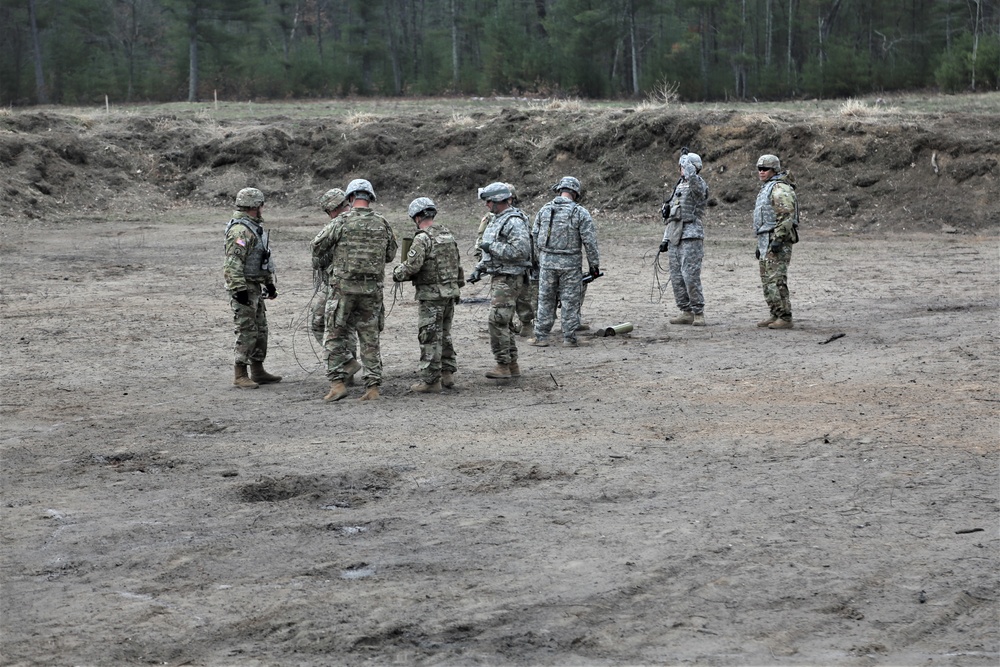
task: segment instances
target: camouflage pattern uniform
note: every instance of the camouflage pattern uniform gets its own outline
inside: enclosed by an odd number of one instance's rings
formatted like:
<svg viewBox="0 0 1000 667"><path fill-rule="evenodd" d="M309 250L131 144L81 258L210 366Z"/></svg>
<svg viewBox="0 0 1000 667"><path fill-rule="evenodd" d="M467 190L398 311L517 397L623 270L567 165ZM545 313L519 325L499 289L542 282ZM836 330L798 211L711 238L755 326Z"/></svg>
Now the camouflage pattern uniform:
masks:
<svg viewBox="0 0 1000 667"><path fill-rule="evenodd" d="M312 261L313 268L318 284L313 307L310 327L314 337L320 345L324 345L324 339L327 328L333 325L328 323L327 304L331 297L331 290L328 271L332 258L332 252L328 252L322 257L314 255ZM358 346L358 339L355 331L351 330L347 332L349 338L347 347L354 359ZM329 319L333 318L334 313L330 313Z"/></svg>
<svg viewBox="0 0 1000 667"><path fill-rule="evenodd" d="M577 342L576 332L579 328L584 286L582 282L582 254L585 249L590 268L599 267L599 256L595 224L588 210L567 197L559 195L537 213L532 228L532 236L539 255L540 276L539 283L538 309L534 328L535 338L539 341L546 340L554 324L557 299L561 304L561 323L564 342L573 344Z"/></svg>
<svg viewBox="0 0 1000 667"><path fill-rule="evenodd" d="M531 244L526 217L517 207L509 207L488 223L483 234L483 243L490 243L489 251L484 251L474 271L491 275L492 298L488 325L491 343L491 350L498 365L504 366L518 363L518 354L514 334L511 329L511 322L515 315L517 300L523 299L528 287L528 272L531 267Z"/></svg>
<svg viewBox="0 0 1000 667"><path fill-rule="evenodd" d="M223 268L225 287L230 296L230 305L234 312L235 362L244 365L265 360L268 347L268 328L264 298L268 292L276 289L274 268L267 242L268 235L262 226L262 218L255 218L243 211L235 211L225 231L225 259ZM244 290L249 294L249 305L244 305L236 301L233 295Z"/></svg>
<svg viewBox="0 0 1000 667"><path fill-rule="evenodd" d="M689 171L680 177L667 204L667 226L662 240L669 243L668 250L669 272L676 305L683 312L701 315L704 311L704 301L701 279L701 271L704 255L704 232L702 217L708 201L708 185L692 166Z"/></svg>
<svg viewBox="0 0 1000 667"><path fill-rule="evenodd" d="M539 275L537 254L532 241L531 255L532 259L532 265L527 273L528 279L527 287L518 298L515 304L516 318L511 320L511 327L513 332L526 337L531 331L537 310ZM482 251L479 246L483 239L483 235L487 226L496 217L491 213L487 213L481 220L477 231L476 246L474 253L477 263L482 257ZM527 217L521 210L526 221Z"/></svg>
<svg viewBox="0 0 1000 667"><path fill-rule="evenodd" d="M451 329L455 305L460 299L460 288L465 282L462 272L459 248L454 236L446 227L436 223L417 232L404 261L393 269L393 278L397 283L411 279L416 289L415 297L419 302L418 323L418 339L421 354L419 370L421 379L425 385L432 385L440 381L442 372L453 373L457 372L457 359L451 336Z"/></svg>
<svg viewBox="0 0 1000 667"><path fill-rule="evenodd" d="M762 184L756 200L753 216L753 230L757 239L756 255L759 260L759 269L764 297L773 318L787 322L792 322L792 311L787 283L787 275L792 253L792 244L797 242L798 210L794 184L788 172L784 171L776 174Z"/></svg>
<svg viewBox="0 0 1000 667"><path fill-rule="evenodd" d="M344 382L348 376L344 368L353 358L353 331L359 340L366 388L380 386L382 382L382 365L379 337L384 325L383 289L384 285L384 265L395 258L398 244L390 225L381 215L368 208L354 208L332 220L312 242L314 258L332 253L328 274L330 291L326 306L326 328L323 342L327 353L327 377L332 382Z"/></svg>

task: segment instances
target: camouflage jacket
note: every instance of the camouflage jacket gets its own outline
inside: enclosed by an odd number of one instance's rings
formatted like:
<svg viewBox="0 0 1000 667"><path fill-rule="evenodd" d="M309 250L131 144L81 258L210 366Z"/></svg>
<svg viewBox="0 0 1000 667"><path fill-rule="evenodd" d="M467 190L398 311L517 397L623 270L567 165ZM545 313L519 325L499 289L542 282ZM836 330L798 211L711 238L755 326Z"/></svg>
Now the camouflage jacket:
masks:
<svg viewBox="0 0 1000 667"><path fill-rule="evenodd" d="M452 233L445 227L436 223L417 232L406 256L401 263L393 269L393 279L399 282L411 279L416 288L416 300L458 299L460 295L460 287L465 284L458 245Z"/></svg>
<svg viewBox="0 0 1000 667"><path fill-rule="evenodd" d="M773 176L762 184L756 200L753 216L753 230L758 240L758 247L762 256L766 253L771 242L786 243L796 243L798 239L797 228L799 220L795 185L787 171Z"/></svg>
<svg viewBox="0 0 1000 667"><path fill-rule="evenodd" d="M524 214L517 207L510 207L489 221L482 237L484 243L490 243L489 250L483 252L476 269L487 274L522 275L531 269L531 242Z"/></svg>
<svg viewBox="0 0 1000 667"><path fill-rule="evenodd" d="M680 239L695 239L704 238L704 231L702 219L708 200L708 185L700 175L696 174L689 177L679 179L667 204L669 211L667 219L668 223L675 220L683 224Z"/></svg>
<svg viewBox="0 0 1000 667"><path fill-rule="evenodd" d="M327 270L329 284L338 286L342 292L352 294L380 294L384 284L384 265L392 261L398 248L398 242L388 222L379 214L368 208L355 208L330 221L312 242L312 253L314 258L321 258L332 252L330 263Z"/></svg>
<svg viewBox="0 0 1000 667"><path fill-rule="evenodd" d="M236 292L248 289L250 285L257 286L275 283L274 266L268 245L268 233L262 228L262 218L254 218L241 211L236 211L227 226L225 234L225 257L223 269L225 288L230 292Z"/></svg>
<svg viewBox="0 0 1000 667"><path fill-rule="evenodd" d="M567 268L581 265L582 255L586 251L589 267L598 266L600 262L596 233L596 227L588 210L571 199L559 196L541 208L536 215L532 229L532 237L539 254L539 261L541 268Z"/></svg>

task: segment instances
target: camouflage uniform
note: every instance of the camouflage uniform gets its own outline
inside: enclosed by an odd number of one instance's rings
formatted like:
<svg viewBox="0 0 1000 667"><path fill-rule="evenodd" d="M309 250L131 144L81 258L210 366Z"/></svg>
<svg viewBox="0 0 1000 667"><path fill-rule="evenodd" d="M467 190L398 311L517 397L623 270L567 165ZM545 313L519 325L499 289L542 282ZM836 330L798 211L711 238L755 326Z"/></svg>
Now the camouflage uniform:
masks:
<svg viewBox="0 0 1000 667"><path fill-rule="evenodd" d="M324 344L325 332L328 326L327 304L331 296L328 268L332 259L332 252L328 252L323 256L313 256L312 263L318 285L312 312L310 327L314 337L320 345ZM348 337L348 347L354 359L358 345L357 334L352 330L347 333ZM333 313L329 316L332 320Z"/></svg>
<svg viewBox="0 0 1000 667"><path fill-rule="evenodd" d="M512 317L511 323L512 331L525 336L531 331L537 310L539 277L537 253L532 242L532 265L527 274L528 278L527 288L522 291L515 304L517 318L516 322ZM491 213L487 213L481 220L477 233L475 255L477 262L482 258L482 250L478 247L482 240L486 228L495 216Z"/></svg>
<svg viewBox="0 0 1000 667"><path fill-rule="evenodd" d="M792 244L797 242L798 210L794 184L786 171L775 174L762 184L756 200L753 216L753 230L757 239L756 255L759 260L759 268L764 297L773 318L787 322L792 322L792 311L787 283L787 274L792 252Z"/></svg>
<svg viewBox="0 0 1000 667"><path fill-rule="evenodd" d="M517 363L518 355L515 338L510 326L515 314L517 300L523 299L528 287L528 273L531 267L531 243L526 220L523 213L515 207L509 207L487 224L483 234L483 243L491 244L488 251L482 252L482 257L474 272L490 274L492 278L491 284L492 298L488 324L491 342L491 350L498 365L504 366Z"/></svg>
<svg viewBox="0 0 1000 667"><path fill-rule="evenodd" d="M393 269L393 280L400 282L411 279L416 289L415 297L419 302L418 325L418 339L421 354L419 370L422 382L427 385L432 385L440 381L442 372L453 373L457 371L456 355L451 336L451 328L455 305L460 298L460 287L464 285L458 245L452 233L445 227L436 223L417 232L404 261Z"/></svg>
<svg viewBox="0 0 1000 667"><path fill-rule="evenodd" d="M677 307L682 311L696 315L704 314L704 301L701 279L701 271L704 255L704 230L701 218L707 205L708 195L708 185L698 173L684 174L678 181L666 206L668 211L667 224L663 238L664 243L669 241L668 254L670 279Z"/></svg>
<svg viewBox="0 0 1000 667"><path fill-rule="evenodd" d="M582 254L585 249L590 268L599 266L599 253L594 222L588 210L567 197L559 195L537 212L532 229L532 237L539 254L540 277L539 282L538 308L534 330L536 339L540 341L547 339L555 321L556 301L561 301L561 323L564 342L577 343L576 333L580 324L580 312L583 296Z"/></svg>
<svg viewBox="0 0 1000 667"><path fill-rule="evenodd" d="M268 291L268 286L275 290L274 264L267 243L268 233L262 228L262 219L253 217L242 211L235 211L225 231L225 259L223 268L225 287L230 295L230 305L234 312L235 362L244 365L265 360L268 347L268 328L264 298ZM249 305L244 305L236 301L233 295L244 290L249 294Z"/></svg>
<svg viewBox="0 0 1000 667"><path fill-rule="evenodd" d="M316 258L332 252L328 273L330 292L326 305L327 324L324 339L324 346L327 352L327 377L333 382L344 382L348 376L343 368L353 359L352 332L357 332L366 387L380 387L382 380L382 365L379 337L384 325L383 289L384 283L384 265L394 258L398 244L392 229L383 217L369 208L354 208L332 220L313 240L313 254Z"/></svg>

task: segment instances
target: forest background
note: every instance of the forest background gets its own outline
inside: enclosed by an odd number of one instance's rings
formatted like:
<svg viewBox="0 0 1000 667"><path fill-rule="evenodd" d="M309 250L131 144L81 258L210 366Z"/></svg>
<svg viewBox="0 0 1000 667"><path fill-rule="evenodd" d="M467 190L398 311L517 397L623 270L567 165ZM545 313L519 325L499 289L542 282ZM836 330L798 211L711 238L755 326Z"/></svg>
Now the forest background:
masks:
<svg viewBox="0 0 1000 667"><path fill-rule="evenodd" d="M930 87L950 92L1000 89L1000 0L0 0L0 102L5 106L40 104L91 104L177 101L317 98L358 95L387 96L448 95L578 96L592 99L657 97L687 100L774 99L846 96Z"/></svg>

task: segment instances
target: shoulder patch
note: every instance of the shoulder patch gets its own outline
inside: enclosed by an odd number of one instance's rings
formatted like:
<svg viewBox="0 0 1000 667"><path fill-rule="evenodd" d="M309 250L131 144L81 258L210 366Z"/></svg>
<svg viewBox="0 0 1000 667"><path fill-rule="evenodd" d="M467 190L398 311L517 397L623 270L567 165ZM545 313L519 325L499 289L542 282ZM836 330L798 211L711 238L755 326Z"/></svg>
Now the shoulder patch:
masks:
<svg viewBox="0 0 1000 667"><path fill-rule="evenodd" d="M245 247L246 243L245 239L241 238L237 238L235 241L236 244Z"/></svg>

